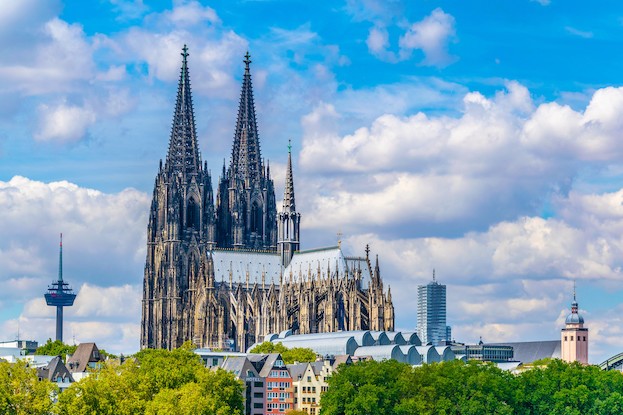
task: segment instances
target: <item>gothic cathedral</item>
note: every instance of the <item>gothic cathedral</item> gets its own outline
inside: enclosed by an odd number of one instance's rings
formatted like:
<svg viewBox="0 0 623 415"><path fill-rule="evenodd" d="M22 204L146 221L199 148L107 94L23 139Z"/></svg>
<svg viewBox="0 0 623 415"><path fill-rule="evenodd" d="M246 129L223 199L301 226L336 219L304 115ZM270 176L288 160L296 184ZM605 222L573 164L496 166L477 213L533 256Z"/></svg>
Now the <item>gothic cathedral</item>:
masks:
<svg viewBox="0 0 623 415"><path fill-rule="evenodd" d="M189 339L198 346L243 351L269 334L289 330L299 334L345 330L394 330L394 311L389 288L385 294L377 256L374 268L366 246L365 257L345 256L340 246L300 251L300 214L296 211L291 151L289 150L284 197L281 211L277 213L275 193L269 165L262 160L253 99L249 53L244 58L245 67L230 164L223 167L217 190L215 203L211 175L199 152L188 68L188 52L185 46L168 151L164 166L161 159L155 182L147 232L147 254L143 287L141 348L176 348Z"/></svg>

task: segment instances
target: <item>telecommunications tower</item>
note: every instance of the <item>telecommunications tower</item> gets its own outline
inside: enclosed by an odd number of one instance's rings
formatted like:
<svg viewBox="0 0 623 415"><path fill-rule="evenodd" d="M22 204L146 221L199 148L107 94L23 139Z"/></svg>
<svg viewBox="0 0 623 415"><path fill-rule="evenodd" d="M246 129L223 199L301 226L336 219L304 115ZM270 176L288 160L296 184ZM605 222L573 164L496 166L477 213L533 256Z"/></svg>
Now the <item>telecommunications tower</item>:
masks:
<svg viewBox="0 0 623 415"><path fill-rule="evenodd" d="M54 306L57 308L56 319L56 340L63 341L63 307L68 307L73 305L76 295L66 282L63 281L62 268L62 232L60 238L59 265L59 269L58 280L54 282L48 287L48 291L45 295L46 302L48 306Z"/></svg>

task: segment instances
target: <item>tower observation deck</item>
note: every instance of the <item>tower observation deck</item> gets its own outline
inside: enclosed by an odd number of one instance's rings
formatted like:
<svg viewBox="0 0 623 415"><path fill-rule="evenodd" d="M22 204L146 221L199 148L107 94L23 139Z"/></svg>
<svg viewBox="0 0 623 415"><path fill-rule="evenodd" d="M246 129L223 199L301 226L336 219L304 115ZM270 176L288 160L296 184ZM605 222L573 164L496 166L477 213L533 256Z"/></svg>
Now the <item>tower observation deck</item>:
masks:
<svg viewBox="0 0 623 415"><path fill-rule="evenodd" d="M62 266L62 233L60 237L59 264L59 269L58 280L54 282L48 287L48 291L45 295L46 302L48 306L54 306L57 308L56 319L56 340L63 341L63 307L73 306L76 295L66 282L63 281Z"/></svg>

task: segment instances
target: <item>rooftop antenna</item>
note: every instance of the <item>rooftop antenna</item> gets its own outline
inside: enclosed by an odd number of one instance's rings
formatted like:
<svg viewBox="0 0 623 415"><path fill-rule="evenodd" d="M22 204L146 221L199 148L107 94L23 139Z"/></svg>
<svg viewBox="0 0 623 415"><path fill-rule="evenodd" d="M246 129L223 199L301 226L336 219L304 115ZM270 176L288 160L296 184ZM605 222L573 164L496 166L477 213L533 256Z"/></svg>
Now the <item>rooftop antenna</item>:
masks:
<svg viewBox="0 0 623 415"><path fill-rule="evenodd" d="M435 271L435 269L433 269L433 273L432 276L433 282L436 282Z"/></svg>

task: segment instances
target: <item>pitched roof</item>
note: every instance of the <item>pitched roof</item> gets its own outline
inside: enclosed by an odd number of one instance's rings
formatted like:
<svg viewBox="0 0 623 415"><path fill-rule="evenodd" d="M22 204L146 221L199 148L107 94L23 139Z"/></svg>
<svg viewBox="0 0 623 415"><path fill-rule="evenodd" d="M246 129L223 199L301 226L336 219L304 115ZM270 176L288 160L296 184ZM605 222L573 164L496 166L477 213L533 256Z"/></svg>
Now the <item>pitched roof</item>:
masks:
<svg viewBox="0 0 623 415"><path fill-rule="evenodd" d="M289 369L291 377L292 377L293 381L296 381L302 378L307 369L309 365L309 363L297 363L295 364L291 364L287 365L288 370Z"/></svg>
<svg viewBox="0 0 623 415"><path fill-rule="evenodd" d="M56 356L49 362L47 366L37 369L37 373L39 378L44 378L53 381L59 377L63 379L68 378L70 382L75 382L69 371L62 361L61 356Z"/></svg>
<svg viewBox="0 0 623 415"><path fill-rule="evenodd" d="M333 370L336 370L340 364L350 364L352 363L352 359L350 355L336 355L332 365Z"/></svg>
<svg viewBox="0 0 623 415"><path fill-rule="evenodd" d="M221 366L223 369L233 373L237 377L244 380L248 377L250 371L252 377L258 377L258 372L252 363L248 358L240 356L232 356L226 358L226 359Z"/></svg>
<svg viewBox="0 0 623 415"><path fill-rule="evenodd" d="M72 373L81 372L85 372L89 363L104 361L95 343L80 343L73 355L67 355L67 366Z"/></svg>
<svg viewBox="0 0 623 415"><path fill-rule="evenodd" d="M268 376L270 372L276 364L277 360L282 360L281 355L278 353L272 353L267 355L266 359L263 366L259 372L260 377L268 377Z"/></svg>

